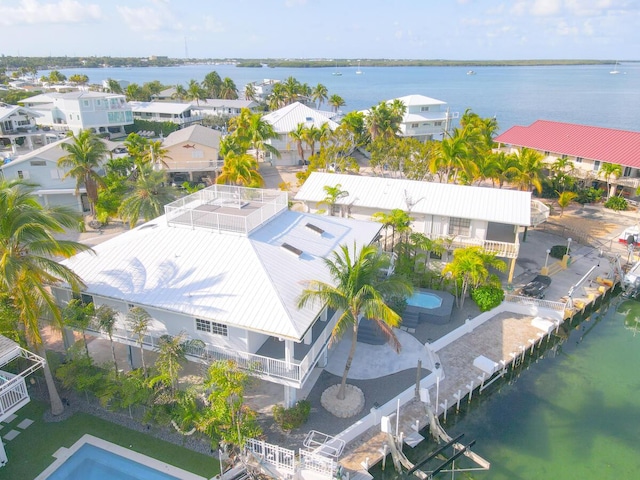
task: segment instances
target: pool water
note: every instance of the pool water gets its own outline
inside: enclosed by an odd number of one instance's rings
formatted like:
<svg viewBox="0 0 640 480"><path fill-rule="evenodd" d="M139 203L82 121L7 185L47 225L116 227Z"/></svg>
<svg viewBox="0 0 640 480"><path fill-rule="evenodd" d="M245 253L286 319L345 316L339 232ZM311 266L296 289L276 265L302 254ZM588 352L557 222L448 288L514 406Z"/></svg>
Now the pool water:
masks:
<svg viewBox="0 0 640 480"><path fill-rule="evenodd" d="M416 291L411 297L407 298L407 305L417 307L428 309L432 309L439 308L442 304L442 298L434 294L426 292Z"/></svg>
<svg viewBox="0 0 640 480"><path fill-rule="evenodd" d="M177 480L177 478L136 462L120 456L90 444L84 444L46 479L51 480Z"/></svg>

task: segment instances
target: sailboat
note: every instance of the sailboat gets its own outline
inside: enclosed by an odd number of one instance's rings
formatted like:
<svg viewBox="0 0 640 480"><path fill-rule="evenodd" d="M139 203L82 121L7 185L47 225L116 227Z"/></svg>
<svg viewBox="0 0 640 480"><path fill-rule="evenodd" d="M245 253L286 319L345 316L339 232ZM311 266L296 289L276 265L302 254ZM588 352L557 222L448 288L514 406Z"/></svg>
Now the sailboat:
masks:
<svg viewBox="0 0 640 480"><path fill-rule="evenodd" d="M337 76L341 76L342 74L338 69L338 64L336 60L336 69L332 74L332 75Z"/></svg>
<svg viewBox="0 0 640 480"><path fill-rule="evenodd" d="M618 61L616 61L613 69L609 73L613 75L616 75L620 73L620 71L618 69Z"/></svg>
<svg viewBox="0 0 640 480"><path fill-rule="evenodd" d="M360 60L358 60L358 67L355 73L358 75L362 74L363 73L360 68Z"/></svg>

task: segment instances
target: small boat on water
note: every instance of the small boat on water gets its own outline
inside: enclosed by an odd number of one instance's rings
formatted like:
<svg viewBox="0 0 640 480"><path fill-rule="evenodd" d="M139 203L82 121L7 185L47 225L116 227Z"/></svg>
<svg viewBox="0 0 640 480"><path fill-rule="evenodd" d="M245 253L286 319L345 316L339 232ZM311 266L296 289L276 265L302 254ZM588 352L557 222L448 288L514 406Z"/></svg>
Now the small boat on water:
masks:
<svg viewBox="0 0 640 480"><path fill-rule="evenodd" d="M476 75L476 72L474 70L470 70L465 74L470 75Z"/></svg>
<svg viewBox="0 0 640 480"><path fill-rule="evenodd" d="M338 65L336 61L336 69L332 74L332 75L337 76L342 76L342 74L338 69Z"/></svg>
<svg viewBox="0 0 640 480"><path fill-rule="evenodd" d="M355 73L358 75L362 74L363 73L360 68L360 59L358 62L358 67Z"/></svg>
<svg viewBox="0 0 640 480"><path fill-rule="evenodd" d="M613 75L616 75L621 73L618 69L618 61L616 61L613 69L609 73Z"/></svg>

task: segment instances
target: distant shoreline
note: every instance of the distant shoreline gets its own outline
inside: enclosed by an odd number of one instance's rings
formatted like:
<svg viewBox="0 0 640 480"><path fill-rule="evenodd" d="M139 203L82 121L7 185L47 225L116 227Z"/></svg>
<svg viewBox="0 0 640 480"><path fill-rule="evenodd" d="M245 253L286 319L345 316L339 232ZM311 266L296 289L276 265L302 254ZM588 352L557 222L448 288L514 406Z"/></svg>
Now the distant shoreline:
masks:
<svg viewBox="0 0 640 480"><path fill-rule="evenodd" d="M9 71L24 68L35 70L69 69L74 68L147 67L172 67L199 64L230 64L240 68L331 68L364 67L433 67L490 67L523 66L614 65L617 61L623 63L634 63L640 60L603 60L581 59L575 60L567 59L557 60L541 59L519 60L446 60L442 59L430 60L400 59L282 59L276 58L254 59L227 58L223 59L183 59L163 57L150 57L146 58L130 57L17 57L5 56L2 60L2 67Z"/></svg>

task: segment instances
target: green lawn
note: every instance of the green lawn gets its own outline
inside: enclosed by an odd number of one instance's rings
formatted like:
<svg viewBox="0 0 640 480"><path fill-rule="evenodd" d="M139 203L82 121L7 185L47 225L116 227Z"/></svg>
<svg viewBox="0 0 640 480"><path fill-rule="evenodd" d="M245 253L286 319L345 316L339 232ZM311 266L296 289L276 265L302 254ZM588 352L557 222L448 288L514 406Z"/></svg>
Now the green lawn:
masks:
<svg viewBox="0 0 640 480"><path fill-rule="evenodd" d="M131 430L84 413L76 413L65 421L48 423L43 421L43 414L49 405L39 402L32 402L17 412L18 417L9 425L4 424L0 433L3 437L12 429L20 430L15 426L27 417L35 422L19 434L14 440L4 442L9 461L5 467L0 468L0 479L19 479L24 480L33 479L56 459L51 455L61 447L69 447L85 434L89 434L111 442L170 464L209 479L219 473L218 459L197 453L139 432Z"/></svg>

